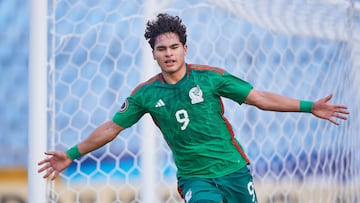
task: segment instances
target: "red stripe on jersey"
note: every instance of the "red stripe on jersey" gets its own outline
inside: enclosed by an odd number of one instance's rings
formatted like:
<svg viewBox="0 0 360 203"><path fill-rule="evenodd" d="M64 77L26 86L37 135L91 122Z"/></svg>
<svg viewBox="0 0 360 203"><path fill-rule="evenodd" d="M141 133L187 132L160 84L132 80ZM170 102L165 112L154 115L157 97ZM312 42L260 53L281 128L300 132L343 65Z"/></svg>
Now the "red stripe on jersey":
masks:
<svg viewBox="0 0 360 203"><path fill-rule="evenodd" d="M156 118L151 115L151 117L155 125L159 128L160 128L159 122L155 119Z"/></svg>
<svg viewBox="0 0 360 203"><path fill-rule="evenodd" d="M196 70L201 70L199 71L204 70L209 71L216 72L222 75L223 74L225 73L225 70L221 68L215 67L204 65L193 64L189 64L189 69ZM190 71L187 72L190 73Z"/></svg>
<svg viewBox="0 0 360 203"><path fill-rule="evenodd" d="M179 194L182 199L184 199L183 193L181 192L183 192L183 188L179 186L178 187L177 189Z"/></svg>
<svg viewBox="0 0 360 203"><path fill-rule="evenodd" d="M164 82L161 76L161 73L160 73L156 75L151 78L145 82L139 84L131 93L131 95L135 94L137 90L144 86L148 84L150 84L158 80L160 80L163 84Z"/></svg>
<svg viewBox="0 0 360 203"><path fill-rule="evenodd" d="M232 128L230 123L226 117L224 115L224 106L222 101L220 98L220 102L222 110L222 116L224 120L231 135L231 140L233 144L236 148L237 150L245 160L248 163L246 164L250 164L250 161L243 150L242 149L239 144L236 140L235 135Z"/></svg>

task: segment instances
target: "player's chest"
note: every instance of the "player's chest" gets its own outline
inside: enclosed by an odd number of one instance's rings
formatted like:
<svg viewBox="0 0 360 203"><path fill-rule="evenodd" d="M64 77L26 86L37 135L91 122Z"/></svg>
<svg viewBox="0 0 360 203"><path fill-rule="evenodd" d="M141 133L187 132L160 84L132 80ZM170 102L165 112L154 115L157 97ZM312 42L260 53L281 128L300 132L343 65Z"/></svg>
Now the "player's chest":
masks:
<svg viewBox="0 0 360 203"><path fill-rule="evenodd" d="M202 83L197 83L193 82L191 83L184 84L175 88L159 87L157 91L160 94L155 94L151 95L150 103L148 105L149 112L156 117L165 118L169 116L174 115L178 112L185 112L183 111L192 112L200 112L208 107L214 99L214 95L212 89L208 86Z"/></svg>

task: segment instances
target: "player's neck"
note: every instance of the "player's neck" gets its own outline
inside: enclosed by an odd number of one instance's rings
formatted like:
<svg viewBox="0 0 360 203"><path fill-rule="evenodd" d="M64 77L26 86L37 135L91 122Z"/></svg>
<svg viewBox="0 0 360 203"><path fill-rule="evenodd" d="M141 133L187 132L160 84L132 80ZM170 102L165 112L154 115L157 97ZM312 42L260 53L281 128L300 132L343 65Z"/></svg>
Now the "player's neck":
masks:
<svg viewBox="0 0 360 203"><path fill-rule="evenodd" d="M186 66L184 63L184 66L183 66L178 70L174 72L164 72L163 70L162 74L166 82L166 83L171 84L176 84L178 82L185 76L186 72Z"/></svg>

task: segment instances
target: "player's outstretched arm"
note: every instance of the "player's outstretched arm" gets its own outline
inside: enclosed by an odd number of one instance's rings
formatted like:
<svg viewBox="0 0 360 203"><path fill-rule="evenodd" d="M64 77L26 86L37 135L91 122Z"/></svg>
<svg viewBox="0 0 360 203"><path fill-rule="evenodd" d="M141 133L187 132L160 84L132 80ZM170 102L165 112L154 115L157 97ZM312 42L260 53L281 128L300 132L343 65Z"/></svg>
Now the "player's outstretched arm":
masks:
<svg viewBox="0 0 360 203"><path fill-rule="evenodd" d="M346 120L348 112L346 106L337 104L332 104L328 102L332 99L332 94L329 95L315 102L303 101L268 92L260 91L253 89L249 94L245 101L246 104L252 105L257 107L263 110L271 111L284 112L306 112L311 113L315 116L319 118L325 119L337 125L340 124L334 119L336 118Z"/></svg>
<svg viewBox="0 0 360 203"><path fill-rule="evenodd" d="M83 141L78 144L70 149L66 152L60 151L56 151L44 152L48 157L38 163L41 168L37 171L40 173L46 171L45 175L42 177L47 178L51 176L51 180L53 180L65 169L71 164L73 160L79 157L97 149L103 146L114 139L124 128L116 124L112 121L108 121L97 128Z"/></svg>

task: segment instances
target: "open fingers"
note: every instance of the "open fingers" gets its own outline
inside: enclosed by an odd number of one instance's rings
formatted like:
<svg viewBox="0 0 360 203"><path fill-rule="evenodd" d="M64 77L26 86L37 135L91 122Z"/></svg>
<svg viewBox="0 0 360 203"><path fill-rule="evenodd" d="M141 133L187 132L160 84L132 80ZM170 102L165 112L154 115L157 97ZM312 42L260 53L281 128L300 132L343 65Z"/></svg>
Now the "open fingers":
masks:
<svg viewBox="0 0 360 203"><path fill-rule="evenodd" d="M45 159L39 162L38 163L39 166L44 164L50 162L50 159L52 158L45 158Z"/></svg>
<svg viewBox="0 0 360 203"><path fill-rule="evenodd" d="M54 171L54 169L53 168L49 168L46 173L43 177L44 178L46 178L50 176Z"/></svg>
<svg viewBox="0 0 360 203"><path fill-rule="evenodd" d="M325 102L326 104L330 99L331 101L331 99L333 95L331 94L330 94L324 98L323 99Z"/></svg>
<svg viewBox="0 0 360 203"><path fill-rule="evenodd" d="M337 107L336 110L337 113L346 114L350 114L350 113L347 109L347 107L341 106L339 107Z"/></svg>
<svg viewBox="0 0 360 203"><path fill-rule="evenodd" d="M347 120L347 116L345 116L349 114L349 111L345 110L348 108L345 106L338 105L336 108L336 109L332 114L330 118L328 118L329 121L336 125L339 125L339 121L338 123L334 118L342 119L343 120Z"/></svg>
<svg viewBox="0 0 360 203"><path fill-rule="evenodd" d="M54 151L48 151L43 153L46 155L51 156L56 155L56 152Z"/></svg>
<svg viewBox="0 0 360 203"><path fill-rule="evenodd" d="M346 114L347 115L351 113L348 111L346 106L338 105L336 105L336 108L333 114L332 113L332 117L335 117L343 120L347 120Z"/></svg>
<svg viewBox="0 0 360 203"><path fill-rule="evenodd" d="M45 159L39 162L38 163L39 167L41 165L44 165L42 164L49 162Z"/></svg>
<svg viewBox="0 0 360 203"><path fill-rule="evenodd" d="M50 168L52 166L50 164L46 164L46 165L39 169L38 172L39 173L40 173Z"/></svg>
<svg viewBox="0 0 360 203"><path fill-rule="evenodd" d="M55 170L53 175L51 179L51 180L55 180L56 178L59 174L59 172Z"/></svg>
<svg viewBox="0 0 360 203"><path fill-rule="evenodd" d="M38 165L41 165L50 161L51 157L47 157L49 158L46 158L43 160L39 162L38 161ZM51 151L47 152L44 152L45 155L50 156L54 156L55 154L55 152Z"/></svg>
<svg viewBox="0 0 360 203"><path fill-rule="evenodd" d="M39 162L38 163L39 166L43 166L38 170L38 174L39 173L46 171L45 176L44 174L43 178L47 178L51 176L51 180L57 179L56 178L59 174L59 172L54 169L51 164L52 159L54 159L54 156L57 156L57 152L53 151L49 151L44 153L45 155L50 156L46 158Z"/></svg>
<svg viewBox="0 0 360 203"><path fill-rule="evenodd" d="M330 122L336 125L339 125L339 122L335 121L336 120L329 118L331 119L328 119Z"/></svg>
<svg viewBox="0 0 360 203"><path fill-rule="evenodd" d="M333 116L334 117L344 120L347 120L347 117L343 115L338 113L334 113Z"/></svg>

